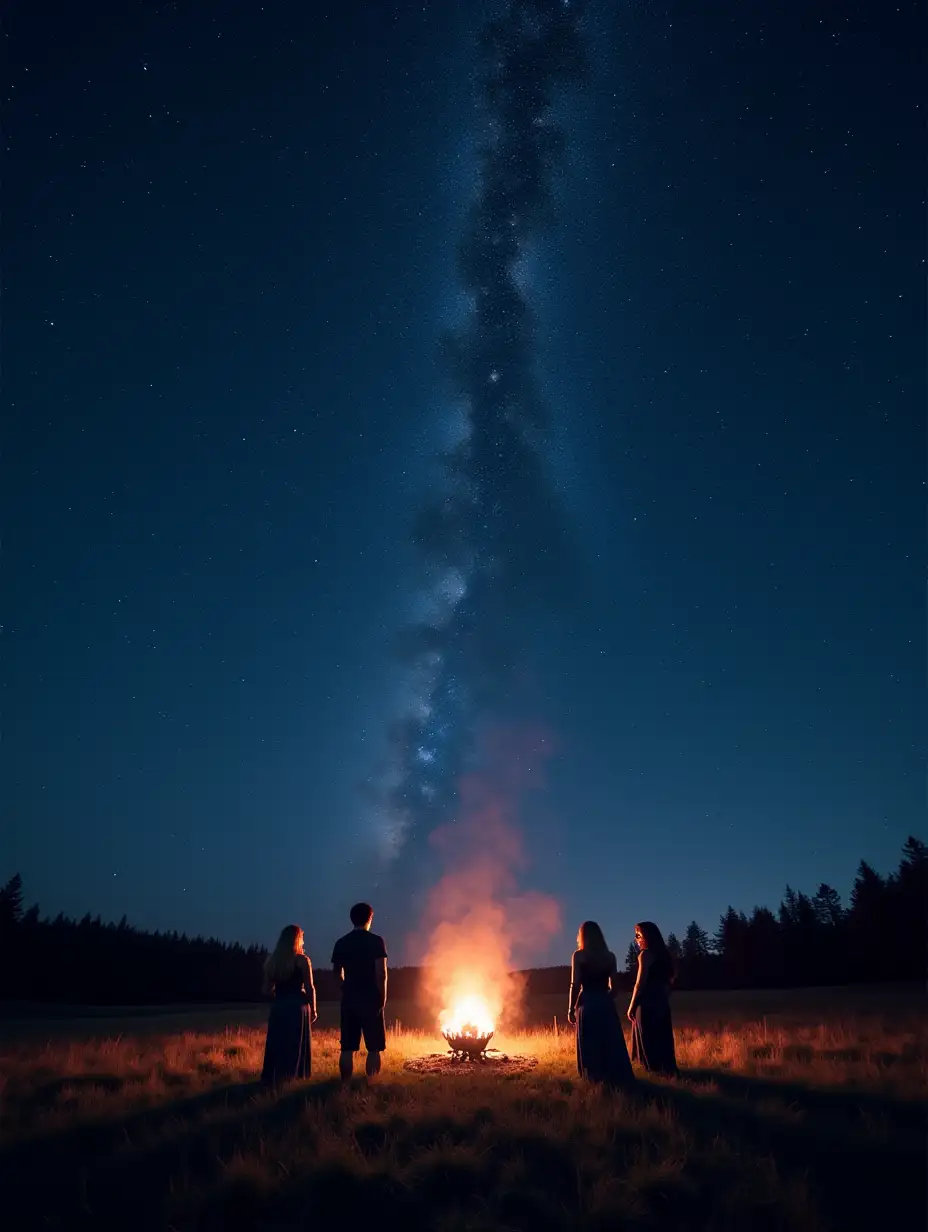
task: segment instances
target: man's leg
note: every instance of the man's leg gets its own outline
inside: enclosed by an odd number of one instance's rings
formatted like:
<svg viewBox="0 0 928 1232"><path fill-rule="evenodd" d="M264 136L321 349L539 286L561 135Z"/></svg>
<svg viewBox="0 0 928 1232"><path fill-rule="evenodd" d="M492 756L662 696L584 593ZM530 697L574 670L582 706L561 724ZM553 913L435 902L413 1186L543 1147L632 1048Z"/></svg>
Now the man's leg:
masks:
<svg viewBox="0 0 928 1232"><path fill-rule="evenodd" d="M362 1026L359 1015L343 1004L341 1008L341 1032L339 1066L340 1076L343 1082L350 1080L353 1070L353 1055L360 1047Z"/></svg>
<svg viewBox="0 0 928 1232"><path fill-rule="evenodd" d="M366 1074L369 1079L376 1077L381 1071L381 1055L386 1046L385 1031L385 1023L383 1010L379 1010L368 1018L364 1025L364 1040L366 1051Z"/></svg>

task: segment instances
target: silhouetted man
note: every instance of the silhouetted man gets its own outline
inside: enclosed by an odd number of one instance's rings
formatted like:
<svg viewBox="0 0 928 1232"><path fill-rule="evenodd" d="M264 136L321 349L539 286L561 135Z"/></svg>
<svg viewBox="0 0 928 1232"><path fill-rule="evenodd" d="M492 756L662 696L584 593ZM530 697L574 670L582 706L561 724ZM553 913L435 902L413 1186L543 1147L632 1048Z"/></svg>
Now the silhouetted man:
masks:
<svg viewBox="0 0 928 1232"><path fill-rule="evenodd" d="M374 914L372 907L364 902L353 905L350 912L353 930L336 941L331 958L334 970L341 981L341 1049L339 1065L342 1080L350 1079L353 1068L353 1054L360 1050L362 1035L366 1050L366 1071L368 1078L373 1078L381 1069L381 1054L386 1048L384 1012L387 992L387 954L383 938L369 931Z"/></svg>

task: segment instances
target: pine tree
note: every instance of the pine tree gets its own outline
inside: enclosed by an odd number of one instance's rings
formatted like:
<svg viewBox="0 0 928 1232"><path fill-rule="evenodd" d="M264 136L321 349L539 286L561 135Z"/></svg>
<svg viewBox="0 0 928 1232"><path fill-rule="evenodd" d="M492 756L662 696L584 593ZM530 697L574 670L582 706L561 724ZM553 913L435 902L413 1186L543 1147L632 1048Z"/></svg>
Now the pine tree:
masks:
<svg viewBox="0 0 928 1232"><path fill-rule="evenodd" d="M784 892L784 896L779 909L779 919L781 927L788 928L798 924L799 907L796 892L787 884Z"/></svg>
<svg viewBox="0 0 928 1232"><path fill-rule="evenodd" d="M636 974L638 962L638 952L634 944L630 943L626 952L625 965L625 970L630 974Z"/></svg>
<svg viewBox="0 0 928 1232"><path fill-rule="evenodd" d="M865 861L861 859L851 894L851 913L858 917L877 911L885 899L886 884L883 878Z"/></svg>
<svg viewBox="0 0 928 1232"><path fill-rule="evenodd" d="M783 959L782 930L772 911L765 907L755 907L748 923L746 940L747 966L753 985L764 987L777 986L783 982Z"/></svg>
<svg viewBox="0 0 928 1232"><path fill-rule="evenodd" d="M13 929L21 923L23 912L23 884L21 875L17 872L0 890L0 930L5 932Z"/></svg>
<svg viewBox="0 0 928 1232"><path fill-rule="evenodd" d="M744 983L747 975L746 967L748 922L744 914L736 911L733 906L729 906L726 912L720 919L719 927L713 941L713 948L722 960L722 968L726 980L731 986L739 987Z"/></svg>
<svg viewBox="0 0 928 1232"><path fill-rule="evenodd" d="M903 863L928 869L928 846L921 840L910 834L903 846Z"/></svg>
<svg viewBox="0 0 928 1232"><path fill-rule="evenodd" d="M816 957L820 972L819 981L825 983L842 983L847 977L848 968L847 955L847 916L837 891L825 883L821 883L812 901L812 905L817 924Z"/></svg>
<svg viewBox="0 0 928 1232"><path fill-rule="evenodd" d="M702 960L708 957L710 952L709 935L696 921L692 921L686 929L682 946L682 956L685 961Z"/></svg>
<svg viewBox="0 0 928 1232"><path fill-rule="evenodd" d="M817 929L818 921L812 900L804 892L799 892L796 898L796 924L802 934L811 934Z"/></svg>
<svg viewBox="0 0 928 1232"><path fill-rule="evenodd" d="M716 954L724 955L728 943L732 935L737 931L739 923L739 913L735 911L734 907L729 905L726 911L720 918L719 926L711 942L711 948Z"/></svg>
<svg viewBox="0 0 928 1232"><path fill-rule="evenodd" d="M679 964L679 971L682 985L692 987L701 987L705 984L710 962L710 943L708 934L695 920L687 926L681 948L681 960Z"/></svg>
<svg viewBox="0 0 928 1232"><path fill-rule="evenodd" d="M928 970L928 847L914 836L909 836L904 845L902 857L893 887L895 903L893 925L896 935L904 940L895 950L900 978L925 980Z"/></svg>
<svg viewBox="0 0 928 1232"><path fill-rule="evenodd" d="M897 973L887 967L886 956L881 953L887 924L887 910L893 906L889 885L867 862L861 860L851 893L849 926L855 969L853 973L854 978L872 981L896 977Z"/></svg>
<svg viewBox="0 0 928 1232"><path fill-rule="evenodd" d="M813 908L818 923L824 927L837 927L843 922L845 914L839 893L826 883L821 883L813 900Z"/></svg>

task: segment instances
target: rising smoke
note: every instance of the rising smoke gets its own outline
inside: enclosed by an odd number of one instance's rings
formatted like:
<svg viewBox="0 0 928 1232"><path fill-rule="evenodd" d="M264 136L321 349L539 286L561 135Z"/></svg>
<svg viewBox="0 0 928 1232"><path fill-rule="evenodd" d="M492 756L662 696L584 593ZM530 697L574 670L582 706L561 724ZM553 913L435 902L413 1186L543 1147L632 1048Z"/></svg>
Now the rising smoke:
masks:
<svg viewBox="0 0 928 1232"><path fill-rule="evenodd" d="M463 425L460 439L442 458L443 481L437 498L419 516L414 533L429 580L429 612L423 620L404 631L398 643L408 687L408 709L391 730L391 767L381 806L380 830L388 853L397 854L410 839L426 835L453 816L462 777L472 765L476 723L509 703L515 674L520 665L527 620L540 606L548 607L570 588L574 560L559 500L547 476L541 449L548 420L535 373L535 333L531 309L519 281L519 269L531 243L551 217L552 189L566 143L551 116L557 88L583 78L586 63L577 6L565 0L510 0L501 18L483 29L481 94L486 137L479 153L479 183L458 250L458 272L470 308L463 326L444 340L453 398Z"/></svg>
<svg viewBox="0 0 928 1232"><path fill-rule="evenodd" d="M527 966L545 952L562 925L559 905L552 897L535 891L520 892L517 876L529 863L518 812L544 784L545 764L552 751L551 738L539 730L494 728L486 732L480 769L465 776L460 785L457 820L439 828L430 836L444 873L429 893L422 924L415 940L413 959L423 969L419 998L427 1011L439 1021L463 1000L476 995L485 1003L490 1019L501 1029L520 1023L523 988L512 967Z"/></svg>

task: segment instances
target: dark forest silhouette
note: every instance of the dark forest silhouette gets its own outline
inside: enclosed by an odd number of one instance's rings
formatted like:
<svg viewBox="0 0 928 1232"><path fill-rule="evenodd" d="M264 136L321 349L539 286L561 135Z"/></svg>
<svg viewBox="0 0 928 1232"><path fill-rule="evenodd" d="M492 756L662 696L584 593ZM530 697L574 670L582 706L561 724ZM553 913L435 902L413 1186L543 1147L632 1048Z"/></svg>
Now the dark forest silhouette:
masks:
<svg viewBox="0 0 928 1232"><path fill-rule="evenodd" d="M667 942L678 963L678 988L767 988L872 983L926 978L928 945L928 848L919 838L908 837L897 872L885 877L861 860L846 908L835 889L823 883L812 897L787 887L777 913L758 906L748 915L729 906L712 936L694 920L681 938L669 933ZM260 1001L265 948L177 934L142 931L122 920L117 924L86 916L82 920L41 918L38 905L23 909L23 881L17 873L0 891L0 1000L91 1005L141 1005ZM566 967L525 972L529 994L562 993L566 987ZM391 973L390 998L400 1000L415 996L418 974L413 968ZM316 970L317 992L323 1001L337 997L333 976L319 955ZM629 972L636 960L631 946L625 960Z"/></svg>

